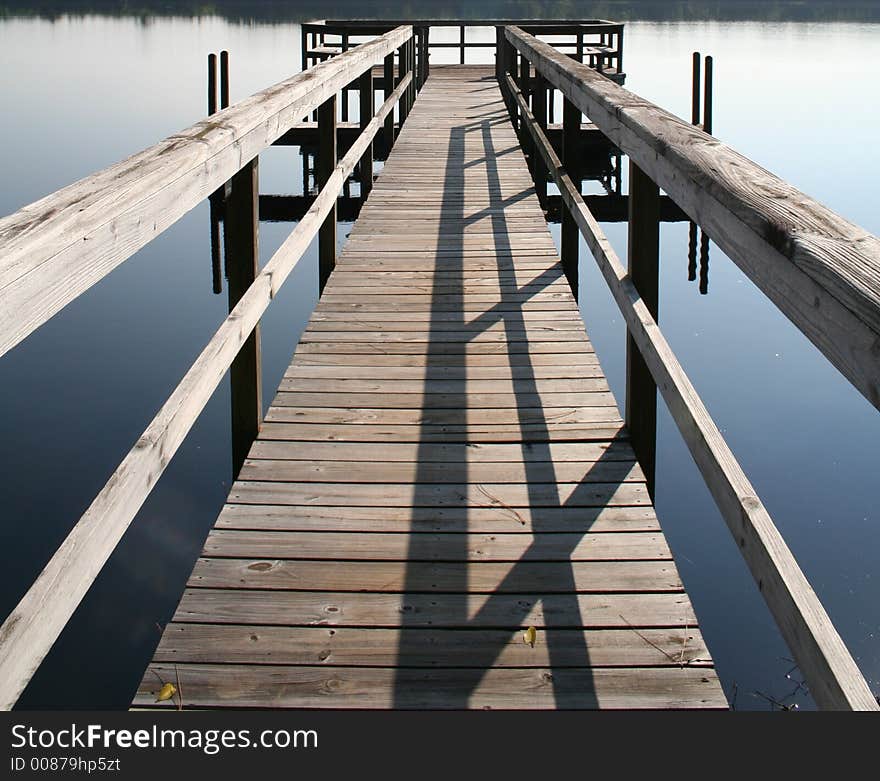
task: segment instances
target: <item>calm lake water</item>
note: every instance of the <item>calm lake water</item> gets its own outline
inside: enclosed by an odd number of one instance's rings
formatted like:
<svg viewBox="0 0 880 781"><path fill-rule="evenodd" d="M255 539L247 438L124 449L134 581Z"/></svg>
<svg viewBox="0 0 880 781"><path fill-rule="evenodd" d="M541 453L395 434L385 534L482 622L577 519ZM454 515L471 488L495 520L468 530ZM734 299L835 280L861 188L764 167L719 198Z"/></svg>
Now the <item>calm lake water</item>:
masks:
<svg viewBox="0 0 880 781"><path fill-rule="evenodd" d="M660 316L665 333L876 693L880 692L880 538L878 460L880 416L713 245L708 296L687 280L687 224L663 225ZM223 319L227 297L212 295L207 205L202 204L0 360L0 614L11 610ZM291 74L299 68L299 28L295 23L231 22L218 18L0 17L0 171L0 214L5 214L199 120L205 109L205 58L208 51L230 50L233 102ZM715 135L875 234L880 222L873 185L880 177L876 135L880 114L880 25L873 23L666 22L633 20L626 30L627 87L685 117L690 115L690 54L695 49L715 56ZM224 382L20 701L23 708L126 708L230 486L229 391ZM774 707L771 701L811 708L783 642L673 423L661 402L656 507L728 694L738 709ZM316 298L316 255L314 246L268 311L263 326L265 403L276 387ZM585 248L581 265L582 312L616 396L623 404L624 332L621 318ZM262 193L301 192L298 149L270 149L260 159ZM265 262L290 230L290 225L262 224L261 255ZM626 225L605 226L619 253L625 257Z"/></svg>

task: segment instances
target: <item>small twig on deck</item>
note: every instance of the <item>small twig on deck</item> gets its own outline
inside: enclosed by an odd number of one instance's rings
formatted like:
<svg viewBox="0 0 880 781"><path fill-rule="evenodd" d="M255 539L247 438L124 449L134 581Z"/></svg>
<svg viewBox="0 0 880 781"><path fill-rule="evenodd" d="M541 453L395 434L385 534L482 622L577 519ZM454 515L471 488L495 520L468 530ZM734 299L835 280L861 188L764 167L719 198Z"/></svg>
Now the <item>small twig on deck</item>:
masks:
<svg viewBox="0 0 880 781"><path fill-rule="evenodd" d="M652 641L632 625L623 615L619 614L619 616L630 628L634 632L643 640L648 644L660 652L672 662L682 667L687 664L680 659L676 661L675 657L660 646Z"/></svg>

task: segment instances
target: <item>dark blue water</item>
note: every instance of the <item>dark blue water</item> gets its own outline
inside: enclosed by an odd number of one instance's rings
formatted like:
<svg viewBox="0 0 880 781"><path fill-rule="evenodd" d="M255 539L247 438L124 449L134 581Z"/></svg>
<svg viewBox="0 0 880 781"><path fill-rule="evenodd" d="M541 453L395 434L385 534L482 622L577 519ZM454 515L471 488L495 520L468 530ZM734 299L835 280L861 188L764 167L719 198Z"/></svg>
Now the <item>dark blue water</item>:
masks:
<svg viewBox="0 0 880 781"><path fill-rule="evenodd" d="M880 441L880 417L713 245L707 296L687 279L687 224L663 225L660 319L665 333L876 693L880 690L880 573L876 442ZM203 204L0 360L0 614L8 614L226 315L226 297L212 295L207 211ZM232 97L235 101L299 69L299 31L295 24L231 23L218 19L85 18L0 19L1 211L3 215L199 120L205 110L204 75L206 52L229 49L232 62ZM632 22L626 33L627 86L683 116L690 115L689 54L696 48L716 58L715 134L862 226L880 234L880 220L870 184L880 177L880 160L874 142L880 106L868 97L880 77L880 26L866 23ZM229 393L224 381L27 691L20 704L32 707L126 707L230 486ZM672 421L661 404L656 506L727 692L739 708L772 708L771 700L808 707L810 699L796 689L788 653ZM316 254L310 249L263 320L264 384L267 405L317 297ZM613 389L623 402L624 329L604 284L585 250L581 266L582 311ZM298 149L270 149L260 160L262 193L301 192ZM261 257L265 262L290 229L289 224L262 224ZM619 253L625 258L626 227L605 225Z"/></svg>

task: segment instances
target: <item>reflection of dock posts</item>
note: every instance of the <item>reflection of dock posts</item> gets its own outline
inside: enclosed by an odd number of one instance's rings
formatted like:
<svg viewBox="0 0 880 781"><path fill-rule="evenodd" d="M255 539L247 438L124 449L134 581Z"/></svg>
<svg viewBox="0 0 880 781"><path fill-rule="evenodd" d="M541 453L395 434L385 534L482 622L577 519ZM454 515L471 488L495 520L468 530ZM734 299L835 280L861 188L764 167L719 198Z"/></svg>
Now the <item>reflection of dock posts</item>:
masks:
<svg viewBox="0 0 880 781"><path fill-rule="evenodd" d="M705 232L701 230L700 253L700 271L699 290L700 294L705 295L708 293L709 262L709 238Z"/></svg>
<svg viewBox="0 0 880 781"><path fill-rule="evenodd" d="M562 98L563 108L562 161L568 175L580 191L581 176L577 158L577 144L581 126L581 112L564 94ZM569 208L562 208L560 254L563 269L576 302L579 294L579 284L578 273L580 232Z"/></svg>
<svg viewBox="0 0 880 781"><path fill-rule="evenodd" d="M384 66L383 77L385 86L383 96L386 101L395 88L394 71L394 56L393 52L384 58ZM384 129L385 157L387 158L394 142L394 110L392 109L385 118Z"/></svg>
<svg viewBox="0 0 880 781"><path fill-rule="evenodd" d="M374 97L372 68L368 68L359 78L359 123L362 133L373 118L375 100ZM372 189L373 181L373 142L371 141L367 146L359 161L360 195L362 200L366 199Z"/></svg>
<svg viewBox="0 0 880 781"><path fill-rule="evenodd" d="M319 192L325 187L337 164L336 115L336 95L334 94L318 108L318 150L316 164L316 184ZM336 232L337 207L335 202L319 230L319 295L322 293L328 279L335 266L337 237Z"/></svg>
<svg viewBox="0 0 880 781"><path fill-rule="evenodd" d="M547 127L547 81L541 74L536 71L532 96L532 111L538 124L546 133ZM547 193L548 171L547 166L542 155L534 154L533 177L541 208L547 210Z"/></svg>
<svg viewBox="0 0 880 781"><path fill-rule="evenodd" d="M224 236L228 281L229 310L231 311L254 280L258 271L258 229L259 223L258 158L254 158L233 176L225 203ZM258 434L262 417L260 328L258 323L247 339L230 367L231 395L233 476L237 476L252 443Z"/></svg>
<svg viewBox="0 0 880 781"><path fill-rule="evenodd" d="M628 270L631 280L654 319L658 319L660 198L658 186L637 166L630 161L629 195ZM645 475L650 497L654 497L657 413L657 387L632 337L628 333L626 355L626 403L625 418L635 453Z"/></svg>

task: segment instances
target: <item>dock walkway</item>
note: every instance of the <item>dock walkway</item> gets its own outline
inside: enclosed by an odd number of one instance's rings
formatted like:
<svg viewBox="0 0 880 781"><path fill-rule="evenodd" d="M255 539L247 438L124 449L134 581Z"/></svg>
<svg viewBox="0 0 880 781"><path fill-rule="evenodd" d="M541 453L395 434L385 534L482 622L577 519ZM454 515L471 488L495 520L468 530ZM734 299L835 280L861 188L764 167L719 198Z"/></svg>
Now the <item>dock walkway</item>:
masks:
<svg viewBox="0 0 880 781"><path fill-rule="evenodd" d="M345 246L262 426L134 699L135 707L153 706L161 681L180 682L184 707L351 708L724 708L728 707L615 404L573 299L494 75L486 66L433 67Z"/></svg>

